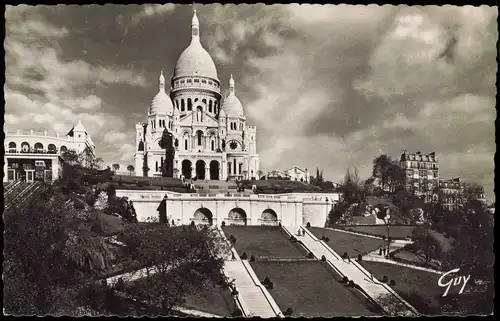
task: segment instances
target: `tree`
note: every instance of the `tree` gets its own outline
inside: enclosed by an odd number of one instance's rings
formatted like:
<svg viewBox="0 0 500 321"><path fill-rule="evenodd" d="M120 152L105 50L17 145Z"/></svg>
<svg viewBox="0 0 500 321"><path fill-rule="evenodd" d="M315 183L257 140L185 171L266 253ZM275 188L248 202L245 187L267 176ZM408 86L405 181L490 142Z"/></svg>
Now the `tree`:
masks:
<svg viewBox="0 0 500 321"><path fill-rule="evenodd" d="M387 227L387 254L389 254L390 248L390 228L391 218L390 211L389 207L385 204L378 204L373 207L376 209L376 214L377 218L383 220L385 224Z"/></svg>
<svg viewBox="0 0 500 321"><path fill-rule="evenodd" d="M263 175L263 171L262 170L258 170L257 173L257 174L259 178L260 179Z"/></svg>
<svg viewBox="0 0 500 321"><path fill-rule="evenodd" d="M128 164L127 169L130 173L130 177L132 174L132 173L135 169L133 165L129 165Z"/></svg>
<svg viewBox="0 0 500 321"><path fill-rule="evenodd" d="M51 186L44 186L43 189L26 209L20 208L4 212L5 229L4 234L4 304L6 312L12 314L33 314L42 315L58 313L66 307L75 306L80 288L99 274L110 268L114 256L103 237L103 228L94 211L77 210L61 195L54 192Z"/></svg>
<svg viewBox="0 0 500 321"><path fill-rule="evenodd" d="M223 257L229 254L230 250L227 244L217 232L208 228L200 228L170 227L160 224L142 224L132 226L119 235L119 239L126 244L128 257L133 261L141 262L146 268L146 276L138 280L129 287L129 293L140 300L159 307L162 314L167 315L171 314L173 308L181 303L186 296L198 292L207 284L219 281L221 276L220 272L224 261Z"/></svg>
<svg viewBox="0 0 500 321"><path fill-rule="evenodd" d="M120 169L120 165L118 164L113 164L112 167L115 172L119 170Z"/></svg>
<svg viewBox="0 0 500 321"><path fill-rule="evenodd" d="M425 256L425 263L428 265L431 259L441 259L443 252L443 248L441 243L431 231L426 228L418 227L414 229L412 234L413 246L417 251L422 251Z"/></svg>
<svg viewBox="0 0 500 321"><path fill-rule="evenodd" d="M373 160L373 166L372 177L379 180L380 184L380 185L384 191L385 191L388 185L390 176L389 172L389 168L392 163L392 159L388 155L384 154L377 157Z"/></svg>

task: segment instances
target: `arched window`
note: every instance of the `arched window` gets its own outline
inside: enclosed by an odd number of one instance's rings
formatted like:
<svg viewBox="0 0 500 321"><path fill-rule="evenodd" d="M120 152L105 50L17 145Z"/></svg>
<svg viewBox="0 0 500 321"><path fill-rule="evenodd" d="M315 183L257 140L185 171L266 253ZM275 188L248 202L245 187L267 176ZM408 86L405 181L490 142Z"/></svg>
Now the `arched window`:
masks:
<svg viewBox="0 0 500 321"><path fill-rule="evenodd" d="M42 151L43 149L43 144L42 144L38 142L36 144L35 142L34 149L37 151Z"/></svg>
<svg viewBox="0 0 500 321"><path fill-rule="evenodd" d="M56 153L57 149L55 145L53 144L49 144L48 147L48 151L51 153Z"/></svg>
<svg viewBox="0 0 500 321"><path fill-rule="evenodd" d="M187 110L190 111L192 110L192 102L191 98L188 98L188 103Z"/></svg>
<svg viewBox="0 0 500 321"><path fill-rule="evenodd" d="M228 175L231 175L231 163L228 162L227 166L228 164Z"/></svg>
<svg viewBox="0 0 500 321"><path fill-rule="evenodd" d="M185 110L185 103L183 98L181 101L181 111L184 112Z"/></svg>
<svg viewBox="0 0 500 321"><path fill-rule="evenodd" d="M154 162L156 163L156 172L158 172L158 161Z"/></svg>
<svg viewBox="0 0 500 321"><path fill-rule="evenodd" d="M239 165L239 169L238 173L241 174L243 172L242 168L243 164L241 162Z"/></svg>
<svg viewBox="0 0 500 321"><path fill-rule="evenodd" d="M188 150L188 140L189 139L185 138L184 143L185 150Z"/></svg>
<svg viewBox="0 0 500 321"><path fill-rule="evenodd" d="M203 132L199 131L197 133L197 138L198 146L201 146L202 144L202 133Z"/></svg>
<svg viewBox="0 0 500 321"><path fill-rule="evenodd" d="M211 142L211 150L214 151L215 149L215 142L213 139Z"/></svg>
<svg viewBox="0 0 500 321"><path fill-rule="evenodd" d="M67 151L67 147L63 145L63 146L60 147L60 151L62 152L66 152Z"/></svg>
<svg viewBox="0 0 500 321"><path fill-rule="evenodd" d="M10 142L8 146L9 150L9 152L16 152L16 150L17 146L15 142Z"/></svg>
<svg viewBox="0 0 500 321"><path fill-rule="evenodd" d="M176 107L179 108L179 102L177 99L175 102Z"/></svg>
<svg viewBox="0 0 500 321"><path fill-rule="evenodd" d="M212 102L210 99L209 104L209 112L212 113Z"/></svg>
<svg viewBox="0 0 500 321"><path fill-rule="evenodd" d="M21 145L21 150L24 152L28 152L30 148L30 147L29 143L25 142L24 141Z"/></svg>
<svg viewBox="0 0 500 321"><path fill-rule="evenodd" d="M207 102L206 99L202 99L202 101L206 106Z"/></svg>

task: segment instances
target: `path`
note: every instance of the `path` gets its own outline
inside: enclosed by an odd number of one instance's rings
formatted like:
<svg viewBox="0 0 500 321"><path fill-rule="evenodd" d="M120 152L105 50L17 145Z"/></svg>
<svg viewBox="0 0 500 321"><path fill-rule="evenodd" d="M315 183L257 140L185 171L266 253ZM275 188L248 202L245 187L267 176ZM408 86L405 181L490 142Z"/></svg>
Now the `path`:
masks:
<svg viewBox="0 0 500 321"><path fill-rule="evenodd" d="M371 274L362 267L352 258L350 263L346 260L342 260L340 256L322 241L317 239L314 235L305 228L300 229L306 232L300 236L296 236L299 241L303 243L315 257L319 259L324 255L327 261L332 268L342 276L346 276L350 280L352 280L364 290L366 294L370 297L387 312L391 314L410 316L415 316L419 315L418 311L403 299L387 285L378 281L374 278L372 282ZM286 227L287 230L296 235L298 231L297 227Z"/></svg>

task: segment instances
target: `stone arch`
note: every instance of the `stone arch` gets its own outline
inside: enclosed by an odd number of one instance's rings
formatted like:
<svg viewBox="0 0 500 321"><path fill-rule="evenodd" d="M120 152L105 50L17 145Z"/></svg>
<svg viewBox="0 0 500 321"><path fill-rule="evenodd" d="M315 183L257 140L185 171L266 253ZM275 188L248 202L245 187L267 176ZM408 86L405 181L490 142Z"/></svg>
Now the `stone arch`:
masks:
<svg viewBox="0 0 500 321"><path fill-rule="evenodd" d="M182 161L182 171L181 169L182 174L186 179L190 179L191 178L192 168L192 164L190 160L189 160L186 159Z"/></svg>
<svg viewBox="0 0 500 321"><path fill-rule="evenodd" d="M15 152L17 148L17 146L15 142L10 142L8 145L9 151L11 152Z"/></svg>
<svg viewBox="0 0 500 321"><path fill-rule="evenodd" d="M212 113L212 103L213 103L211 99L209 102L209 112Z"/></svg>
<svg viewBox="0 0 500 321"><path fill-rule="evenodd" d="M21 143L21 150L24 152L28 152L30 150L30 146L28 142L25 142Z"/></svg>
<svg viewBox="0 0 500 321"><path fill-rule="evenodd" d="M192 109L192 100L193 99L189 98L187 100L187 111L191 111Z"/></svg>
<svg viewBox="0 0 500 321"><path fill-rule="evenodd" d="M194 212L194 215L192 221L196 222L194 223L196 224L213 225L213 215L211 211L207 208L201 207Z"/></svg>
<svg viewBox="0 0 500 321"><path fill-rule="evenodd" d="M62 152L66 152L68 150L66 146L62 145L60 148L61 153Z"/></svg>
<svg viewBox="0 0 500 321"><path fill-rule="evenodd" d="M181 99L181 112L185 112L185 100L183 99Z"/></svg>
<svg viewBox="0 0 500 321"><path fill-rule="evenodd" d="M228 220L231 225L247 225L247 216L246 211L241 208L237 207L232 209L229 213Z"/></svg>
<svg viewBox="0 0 500 321"><path fill-rule="evenodd" d="M203 131L199 130L196 132L197 146L202 146L203 144L202 140L203 136Z"/></svg>
<svg viewBox="0 0 500 321"><path fill-rule="evenodd" d="M206 164L205 161L202 160L198 160L196 163L196 178L199 179L204 180L205 178L205 168Z"/></svg>
<svg viewBox="0 0 500 321"><path fill-rule="evenodd" d="M209 165L210 179L213 180L217 180L221 179L219 177L220 165L218 161L214 160L212 160Z"/></svg>
<svg viewBox="0 0 500 321"><path fill-rule="evenodd" d="M278 216L276 212L273 209L269 208L265 210L264 210L261 215L261 224L264 225L278 225Z"/></svg>

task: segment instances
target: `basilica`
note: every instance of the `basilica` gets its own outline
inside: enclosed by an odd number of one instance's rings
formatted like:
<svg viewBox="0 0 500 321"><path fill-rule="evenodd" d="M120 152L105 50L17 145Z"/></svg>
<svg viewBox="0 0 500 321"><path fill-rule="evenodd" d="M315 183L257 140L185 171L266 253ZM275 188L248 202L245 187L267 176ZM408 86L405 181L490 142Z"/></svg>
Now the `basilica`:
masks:
<svg viewBox="0 0 500 321"><path fill-rule="evenodd" d="M241 101L236 97L235 82L232 76L229 80L229 92L224 98L221 93L221 85L214 62L210 55L203 47L200 41L200 31L199 22L195 9L191 26L191 43L181 54L176 64L171 81L169 94L165 89L165 79L162 71L159 78L159 91L150 104L147 123L136 123L135 162L135 176L161 176L166 153L159 145L160 140L165 129L171 133L175 151L172 161L173 177L182 178L195 178L203 180L217 180L250 179L258 176L260 159L256 149L256 126L248 126Z"/></svg>

